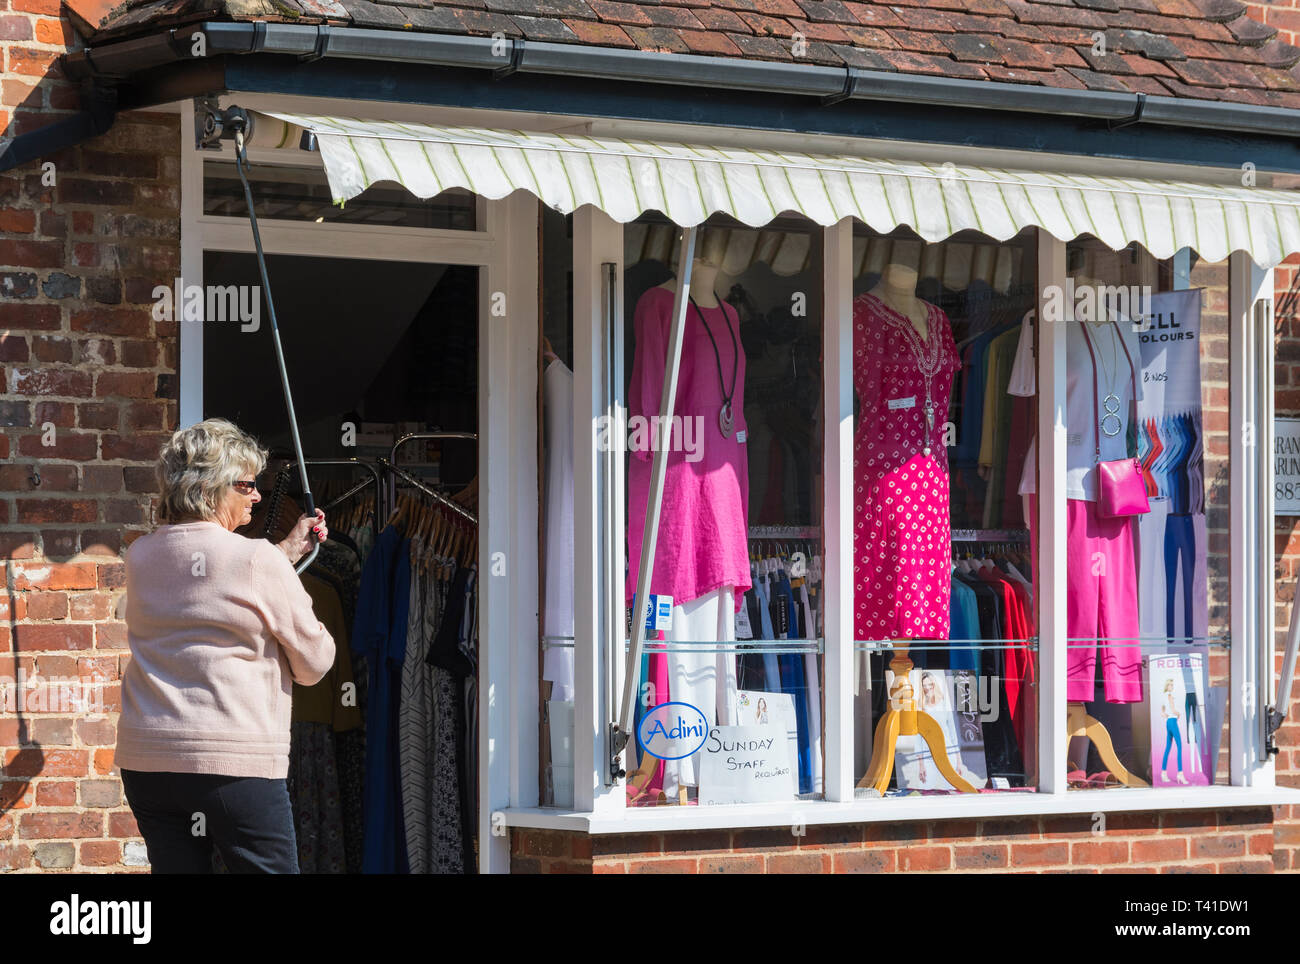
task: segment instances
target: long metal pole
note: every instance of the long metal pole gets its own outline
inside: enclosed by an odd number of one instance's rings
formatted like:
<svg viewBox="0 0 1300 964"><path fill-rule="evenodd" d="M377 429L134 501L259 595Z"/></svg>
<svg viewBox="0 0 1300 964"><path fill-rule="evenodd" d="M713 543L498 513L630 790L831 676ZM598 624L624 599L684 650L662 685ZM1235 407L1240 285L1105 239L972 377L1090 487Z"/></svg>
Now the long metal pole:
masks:
<svg viewBox="0 0 1300 964"><path fill-rule="evenodd" d="M671 416L674 412L686 315L696 241L697 228L684 228L680 248L672 326L667 349L666 372L660 404L659 435L655 440L648 500L633 613L631 646L627 655L626 671L618 725L620 734L630 737L629 727L633 711L633 701L637 688L638 669L646 635L645 607L649 593L658 534L670 434Z"/></svg>
<svg viewBox="0 0 1300 964"><path fill-rule="evenodd" d="M316 511L310 488L305 460L301 443L282 344L277 323L261 239L255 214L252 193L246 173L245 131L239 130L236 134L236 162L243 186L263 288L291 434L292 444L298 465L305 513L314 519ZM319 552L320 546L316 541L306 557L295 566L295 572L301 573L310 566Z"/></svg>

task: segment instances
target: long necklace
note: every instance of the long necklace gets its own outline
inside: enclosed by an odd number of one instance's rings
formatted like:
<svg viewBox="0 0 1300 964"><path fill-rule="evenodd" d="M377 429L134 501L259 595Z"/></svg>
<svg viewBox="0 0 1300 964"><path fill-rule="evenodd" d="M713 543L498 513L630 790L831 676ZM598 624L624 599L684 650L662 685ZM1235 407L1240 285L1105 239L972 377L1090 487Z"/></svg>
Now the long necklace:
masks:
<svg viewBox="0 0 1300 964"><path fill-rule="evenodd" d="M1107 325L1106 351L1104 357L1100 353L1098 359L1108 391L1102 402L1103 413L1099 423L1100 430L1107 437L1114 437L1122 431L1124 422L1120 415L1123 400L1114 392L1114 381L1117 370L1117 354L1114 343L1114 336L1111 332L1111 327ZM1109 428L1113 423L1114 429ZM1089 324L1086 320L1082 324Z"/></svg>
<svg viewBox="0 0 1300 964"><path fill-rule="evenodd" d="M897 316L894 322L903 332L904 339L915 361L924 383L925 399L923 411L926 423L926 431L923 454L928 457L932 453L930 444L935 422L935 406L932 396L931 380L941 370L944 360L940 339L933 337L934 319L930 317L929 308L927 304L927 337L923 341L908 317L885 304L881 299L877 298L881 305Z"/></svg>
<svg viewBox="0 0 1300 964"><path fill-rule="evenodd" d="M732 341L734 363L730 390L727 390L718 345L702 313L693 296L689 296L713 347L723 401L719 414L719 427L723 438L730 438L734 427L734 414L732 408L732 400L735 392L739 363L739 350L735 333L722 301L715 293L715 298L721 311Z"/></svg>

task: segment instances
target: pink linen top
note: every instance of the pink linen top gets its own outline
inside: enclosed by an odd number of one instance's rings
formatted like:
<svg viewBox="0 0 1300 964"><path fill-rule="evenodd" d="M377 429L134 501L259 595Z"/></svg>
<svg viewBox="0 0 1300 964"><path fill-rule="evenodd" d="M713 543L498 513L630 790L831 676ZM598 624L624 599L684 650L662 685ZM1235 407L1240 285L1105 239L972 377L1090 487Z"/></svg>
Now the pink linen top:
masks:
<svg viewBox="0 0 1300 964"><path fill-rule="evenodd" d="M651 592L670 595L677 606L726 586L735 587L735 609L743 606L743 591L751 586L748 552L748 475L744 405L745 360L736 310L728 305L700 309L708 326L707 332L694 306L688 305L674 414L683 418L683 436L675 428L668 456ZM653 448L658 436L647 428L640 435L651 442L638 451L635 418L658 416L665 373L674 292L655 286L640 297L634 315L636 346L628 403L632 451L628 472L628 573L625 596L630 604L635 594L649 493ZM719 360L728 390L735 370L735 390L732 398L733 432L725 439L718 424L724 391L718 374Z"/></svg>

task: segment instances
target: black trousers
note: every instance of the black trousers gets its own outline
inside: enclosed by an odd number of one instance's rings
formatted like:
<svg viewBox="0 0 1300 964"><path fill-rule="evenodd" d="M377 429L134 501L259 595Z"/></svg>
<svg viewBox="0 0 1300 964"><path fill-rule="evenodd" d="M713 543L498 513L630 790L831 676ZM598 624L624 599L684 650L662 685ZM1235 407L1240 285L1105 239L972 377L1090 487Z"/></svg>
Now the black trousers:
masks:
<svg viewBox="0 0 1300 964"><path fill-rule="evenodd" d="M146 845L153 874L212 874L212 855L215 847L231 873L298 873L297 848L291 804L285 779L165 772L121 771L124 791Z"/></svg>

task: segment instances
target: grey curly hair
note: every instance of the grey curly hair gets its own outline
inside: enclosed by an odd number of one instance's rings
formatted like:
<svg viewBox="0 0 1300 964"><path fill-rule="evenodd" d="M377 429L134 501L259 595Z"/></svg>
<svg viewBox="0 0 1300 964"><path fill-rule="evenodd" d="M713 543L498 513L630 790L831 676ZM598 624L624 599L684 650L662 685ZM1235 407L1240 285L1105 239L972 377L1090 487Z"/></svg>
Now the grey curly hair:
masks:
<svg viewBox="0 0 1300 964"><path fill-rule="evenodd" d="M257 475L264 469L268 454L253 438L225 419L212 418L175 432L161 449L158 471L161 495L158 513L161 521L173 523L191 519L213 520L217 506L226 488L244 474Z"/></svg>

